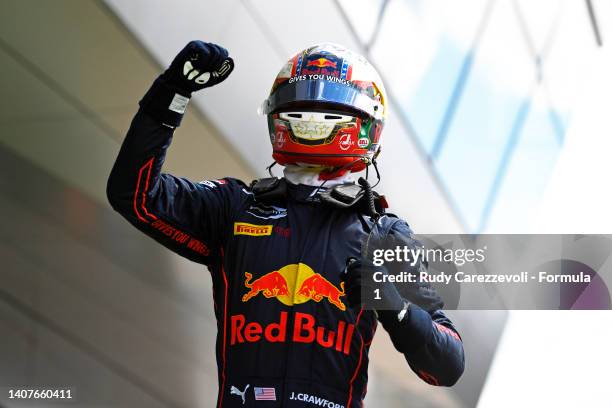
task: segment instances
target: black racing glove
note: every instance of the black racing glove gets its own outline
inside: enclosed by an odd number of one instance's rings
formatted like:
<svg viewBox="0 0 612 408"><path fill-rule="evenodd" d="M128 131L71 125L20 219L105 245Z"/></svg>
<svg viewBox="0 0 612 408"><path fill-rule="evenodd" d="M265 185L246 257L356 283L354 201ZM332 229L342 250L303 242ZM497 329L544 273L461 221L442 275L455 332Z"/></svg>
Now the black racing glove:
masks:
<svg viewBox="0 0 612 408"><path fill-rule="evenodd" d="M345 284L349 306L354 308L363 305L378 311L386 310L399 312L405 307L405 302L394 283L388 281L384 278L389 275L385 266L376 266L370 261L366 259L361 259L349 258L346 269ZM384 281L379 283L375 281L375 273L377 281Z"/></svg>
<svg viewBox="0 0 612 408"><path fill-rule="evenodd" d="M234 69L233 59L228 56L228 51L222 47L215 44L198 41L191 41L176 56L167 70L157 78L152 86L140 102L141 110L166 125L172 127L179 126L189 100L193 92L216 85L226 79Z"/></svg>
<svg viewBox="0 0 612 408"><path fill-rule="evenodd" d="M228 56L228 51L224 48L218 45L211 43L205 43L201 41L192 41L175 57L170 66L161 76L168 84L175 86L189 96L193 92L216 85L226 79L232 71L234 67L233 59Z"/></svg>

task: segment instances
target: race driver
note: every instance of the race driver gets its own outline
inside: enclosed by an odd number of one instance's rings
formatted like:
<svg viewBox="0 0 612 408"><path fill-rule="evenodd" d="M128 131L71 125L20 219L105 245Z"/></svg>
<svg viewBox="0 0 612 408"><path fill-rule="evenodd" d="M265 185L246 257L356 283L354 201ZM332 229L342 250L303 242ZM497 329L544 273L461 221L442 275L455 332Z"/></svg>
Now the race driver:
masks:
<svg viewBox="0 0 612 408"><path fill-rule="evenodd" d="M181 51L143 97L122 146L108 182L107 193L111 205L134 226L178 254L208 267L213 281L214 309L217 322L218 407L362 407L367 387L368 351L379 320L416 375L432 385L451 386L459 379L465 366L461 337L441 310L442 302L431 288L423 284L399 285L388 282L374 284L373 273L391 274L391 266L375 267L368 256L374 247L386 243L417 246L407 222L384 212L385 200L372 190L367 180L352 181L353 174L375 163L387 109L383 85L375 69L362 57L335 44L319 44L294 55L281 69L260 111L267 116L274 161L284 167L284 177L260 179L248 185L233 178L196 182L161 172L166 152L192 93L225 81L235 66L224 47L193 40ZM366 304L362 293L369 294L376 288L379 299ZM424 264L394 266L404 270L425 268Z"/></svg>

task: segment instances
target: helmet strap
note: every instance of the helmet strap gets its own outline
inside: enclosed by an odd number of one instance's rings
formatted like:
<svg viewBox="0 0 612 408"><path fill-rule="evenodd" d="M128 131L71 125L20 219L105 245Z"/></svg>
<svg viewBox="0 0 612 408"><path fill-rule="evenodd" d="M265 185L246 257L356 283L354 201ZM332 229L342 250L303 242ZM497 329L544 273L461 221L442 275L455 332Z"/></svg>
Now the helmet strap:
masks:
<svg viewBox="0 0 612 408"><path fill-rule="evenodd" d="M381 177L377 164L377 162L375 158L372 159L372 164L375 170L377 178L377 180L375 184L370 187L373 188L377 186L380 182L381 181ZM366 168L366 178L367 180L368 170L369 166L367 167Z"/></svg>
<svg viewBox="0 0 612 408"><path fill-rule="evenodd" d="M266 169L271 177L275 177L272 173L272 168L278 163L275 161L273 161L270 165L266 167Z"/></svg>

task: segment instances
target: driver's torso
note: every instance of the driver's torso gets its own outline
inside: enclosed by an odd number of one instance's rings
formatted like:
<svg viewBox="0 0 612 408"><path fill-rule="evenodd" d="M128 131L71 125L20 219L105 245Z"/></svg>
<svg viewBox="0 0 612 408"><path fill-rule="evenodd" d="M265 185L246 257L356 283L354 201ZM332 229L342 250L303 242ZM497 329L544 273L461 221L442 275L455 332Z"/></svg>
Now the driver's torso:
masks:
<svg viewBox="0 0 612 408"><path fill-rule="evenodd" d="M305 186L292 186L289 190L289 197L284 206L259 204L249 195L233 216L222 256L223 269L215 280L216 310L219 328L218 351L220 394L224 406L315 407L339 407L358 406L365 394L368 361L367 352L376 327L376 319L372 312L351 309L346 304L342 279L347 257L360 255L362 242L367 234L358 215L350 211L343 211L309 201L313 188ZM226 295L227 305L218 305Z"/></svg>

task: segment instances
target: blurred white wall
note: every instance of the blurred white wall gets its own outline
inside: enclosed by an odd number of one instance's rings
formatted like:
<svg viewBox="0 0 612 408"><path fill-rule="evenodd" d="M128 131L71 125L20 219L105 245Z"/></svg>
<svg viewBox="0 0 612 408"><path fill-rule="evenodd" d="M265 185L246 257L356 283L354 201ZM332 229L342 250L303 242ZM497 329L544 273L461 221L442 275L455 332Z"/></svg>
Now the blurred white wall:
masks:
<svg viewBox="0 0 612 408"><path fill-rule="evenodd" d="M612 29L609 29L606 44L590 56L590 68L583 73L584 87L575 100L577 107L567 134L564 148L561 153L547 189L544 194L535 222L535 230L550 233L599 233L603 234L612 232L612 217L610 213L612 206L611 178L612 174L612 124L610 96L612 95ZM603 21L612 26L612 17ZM612 14L612 6L608 9L602 8Z"/></svg>
<svg viewBox="0 0 612 408"><path fill-rule="evenodd" d="M498 408L524 406L553 406L558 408L589 407L612 407L612 390L610 383L609 363L612 359L612 311L513 311L510 316L478 406L482 408ZM612 120L610 105L612 90L612 3L608 1L593 1L603 39L603 46L577 50L567 43L565 51L581 59L584 70L578 73L580 85L570 102L575 106L563 148L533 220L531 231L536 233L601 234L612 234L612 193L610 178L612 174Z"/></svg>

